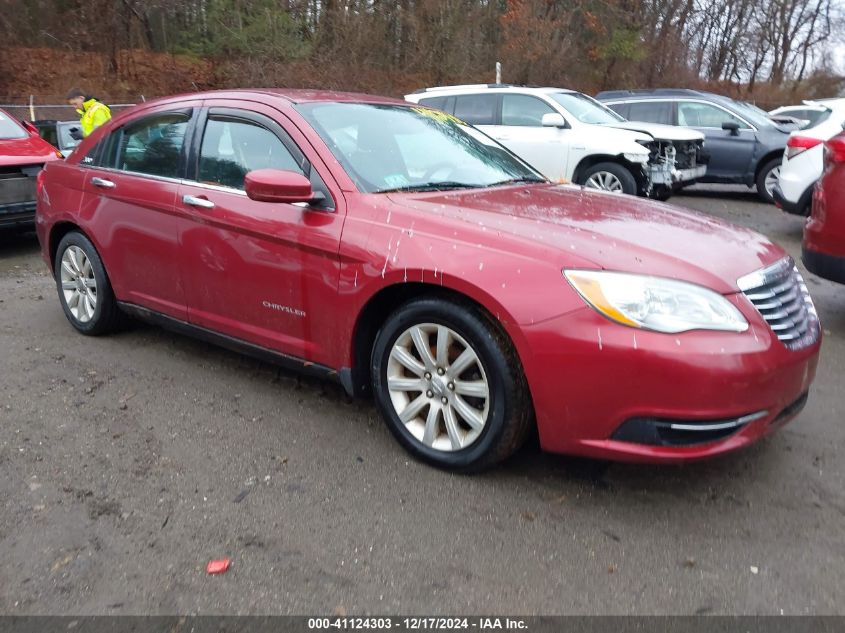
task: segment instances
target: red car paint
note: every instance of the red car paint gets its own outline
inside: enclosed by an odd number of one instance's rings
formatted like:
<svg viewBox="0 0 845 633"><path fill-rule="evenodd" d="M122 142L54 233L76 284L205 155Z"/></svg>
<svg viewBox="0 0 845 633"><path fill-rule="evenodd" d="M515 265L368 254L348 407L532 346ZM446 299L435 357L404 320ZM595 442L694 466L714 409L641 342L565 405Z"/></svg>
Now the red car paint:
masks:
<svg viewBox="0 0 845 633"><path fill-rule="evenodd" d="M502 324L518 353L529 384L542 445L546 450L633 461L687 461L730 451L759 439L793 416L780 413L807 391L816 371L820 340L799 351L788 351L739 288L736 279L787 257L783 250L759 234L701 215L635 198L552 185L514 185L447 192L374 194L360 192L320 137L294 108L295 103L324 100L409 105L370 96L301 91L233 91L180 96L145 104L124 113L86 139L66 162L52 163L46 171L37 214L37 228L44 258L51 266L58 237L67 226L78 226L96 245L118 299L277 352L341 372L369 362L369 350L355 349L355 334L368 324L369 307L396 287L415 292L442 287L477 302ZM166 181L84 165L85 157L107 133L142 115L176 108L219 107L246 109L269 116L287 132L321 175L334 201L334 212L254 201L242 195L194 182ZM670 335L620 326L592 310L562 277L563 268L606 269L673 278L706 286L730 298L751 326L743 333L693 331ZM705 420L742 416L762 409L768 413L725 439L679 448L610 440L612 433L632 415ZM181 203L185 194L214 201L215 209L206 211ZM104 191L91 183L95 176L113 181L115 188ZM360 388L361 374L353 373L351 388Z"/></svg>
<svg viewBox="0 0 845 633"><path fill-rule="evenodd" d="M802 258L808 270L825 278L845 284L845 131L826 142L824 157L824 170L814 192L812 210L805 226L802 248Z"/></svg>
<svg viewBox="0 0 845 633"><path fill-rule="evenodd" d="M11 166L40 164L60 158L57 154L57 149L44 140L38 135L37 130L33 132L18 122L4 110L0 110L0 115L19 126L26 136L22 138L14 138L10 139L0 138L0 167Z"/></svg>
<svg viewBox="0 0 845 633"><path fill-rule="evenodd" d="M57 160L61 156L58 150L42 139L32 125L21 123L0 109L0 227L6 227L31 224L34 218L36 194L36 179L44 163Z"/></svg>

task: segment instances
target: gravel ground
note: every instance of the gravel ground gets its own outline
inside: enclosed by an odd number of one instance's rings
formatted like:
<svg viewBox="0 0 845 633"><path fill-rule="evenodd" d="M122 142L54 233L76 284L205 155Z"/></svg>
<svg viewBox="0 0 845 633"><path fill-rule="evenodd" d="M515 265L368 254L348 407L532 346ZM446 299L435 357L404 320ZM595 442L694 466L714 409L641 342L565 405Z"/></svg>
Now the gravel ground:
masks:
<svg viewBox="0 0 845 633"><path fill-rule="evenodd" d="M827 334L818 375L805 412L779 433L745 451L702 464L673 467L611 465L543 454L532 444L495 471L472 477L448 475L410 460L390 436L369 401L348 401L338 388L144 325L111 337L92 339L76 335L64 318L33 235L0 235L0 381L0 614L326 614L337 613L702 614L845 614L845 499L843 365L845 357L845 287L808 277ZM756 228L798 256L802 221L761 203L743 189L709 187L675 197L673 202ZM231 556L232 568L222 576L207 576L207 561Z"/></svg>

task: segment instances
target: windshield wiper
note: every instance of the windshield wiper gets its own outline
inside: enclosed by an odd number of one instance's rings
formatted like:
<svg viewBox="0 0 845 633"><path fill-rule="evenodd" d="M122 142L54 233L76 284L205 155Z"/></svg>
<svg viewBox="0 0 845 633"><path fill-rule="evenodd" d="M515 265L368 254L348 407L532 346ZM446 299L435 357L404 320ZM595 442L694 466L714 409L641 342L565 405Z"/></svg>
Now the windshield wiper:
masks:
<svg viewBox="0 0 845 633"><path fill-rule="evenodd" d="M527 177L522 177L514 178L492 183L485 185L489 187L506 185L513 184L536 183L548 183L549 181L545 179L532 176Z"/></svg>
<svg viewBox="0 0 845 633"><path fill-rule="evenodd" d="M439 182L434 182L414 184L399 187L383 189L379 189L374 193L409 192L436 191L445 190L467 188L467 189L483 187L484 185L451 181L441 181Z"/></svg>

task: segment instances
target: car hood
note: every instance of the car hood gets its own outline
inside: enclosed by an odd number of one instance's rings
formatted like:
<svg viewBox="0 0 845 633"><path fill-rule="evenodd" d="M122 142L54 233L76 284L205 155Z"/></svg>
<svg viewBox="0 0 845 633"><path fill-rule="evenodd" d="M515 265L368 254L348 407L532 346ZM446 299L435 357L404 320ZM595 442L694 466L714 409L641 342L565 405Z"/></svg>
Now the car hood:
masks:
<svg viewBox="0 0 845 633"><path fill-rule="evenodd" d="M20 139L0 139L0 166L39 164L57 158L55 148L39 137L32 136Z"/></svg>
<svg viewBox="0 0 845 633"><path fill-rule="evenodd" d="M704 139L704 135L697 131L688 128L661 124L632 121L625 121L607 125L613 127L645 133L650 135L656 139L670 141L700 141Z"/></svg>
<svg viewBox="0 0 845 633"><path fill-rule="evenodd" d="M487 242L495 236L497 249L520 248L529 253L551 248L561 254L560 263L566 267L567 259L592 262L597 268L673 278L703 285L724 294L738 292L737 278L775 262L786 255L782 249L758 233L707 216L668 205L625 195L598 192L567 185L537 185L504 187L436 193L389 194L394 203L431 215L445 216L450 222L463 221L475 230L482 230Z"/></svg>

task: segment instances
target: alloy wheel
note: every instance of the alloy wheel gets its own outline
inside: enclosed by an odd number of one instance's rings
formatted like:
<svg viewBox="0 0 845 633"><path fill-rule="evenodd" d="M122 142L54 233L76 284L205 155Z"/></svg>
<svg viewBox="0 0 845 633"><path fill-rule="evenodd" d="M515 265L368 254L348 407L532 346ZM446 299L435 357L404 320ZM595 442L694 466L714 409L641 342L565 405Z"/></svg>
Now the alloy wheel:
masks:
<svg viewBox="0 0 845 633"><path fill-rule="evenodd" d="M780 165L770 170L766 177L764 182L764 186L767 194L771 197L775 186L778 182L780 171Z"/></svg>
<svg viewBox="0 0 845 633"><path fill-rule="evenodd" d="M439 451L457 451L468 447L478 440L487 422L490 403L489 383L479 356L463 337L447 326L430 322L411 326L399 336L393 345L387 366L387 384L390 400L400 421L411 435L426 446Z"/></svg>
<svg viewBox="0 0 845 633"><path fill-rule="evenodd" d="M617 193L621 193L624 191L622 182L615 174L603 171L599 171L590 176L585 183L586 187Z"/></svg>
<svg viewBox="0 0 845 633"><path fill-rule="evenodd" d="M64 300L73 317L81 323L87 323L93 318L97 304L97 285L91 261L82 249L74 245L69 245L63 253L61 260L61 287Z"/></svg>

